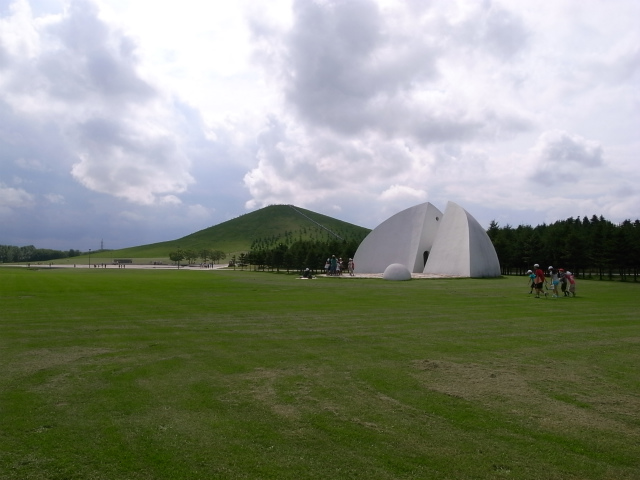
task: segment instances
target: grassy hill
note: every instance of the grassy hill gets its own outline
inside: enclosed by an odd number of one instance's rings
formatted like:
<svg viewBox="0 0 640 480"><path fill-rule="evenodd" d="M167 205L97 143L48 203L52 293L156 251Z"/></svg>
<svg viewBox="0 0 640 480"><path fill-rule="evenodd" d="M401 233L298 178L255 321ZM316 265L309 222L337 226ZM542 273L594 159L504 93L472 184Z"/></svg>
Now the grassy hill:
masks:
<svg viewBox="0 0 640 480"><path fill-rule="evenodd" d="M93 253L92 258L123 258L168 259L169 252L179 249L192 249L197 251L203 249L220 250L228 254L235 254L248 251L253 247L268 247L281 243L289 244L299 240L323 240L340 239L361 241L371 230L308 210L290 205L272 205L175 240L116 250Z"/></svg>

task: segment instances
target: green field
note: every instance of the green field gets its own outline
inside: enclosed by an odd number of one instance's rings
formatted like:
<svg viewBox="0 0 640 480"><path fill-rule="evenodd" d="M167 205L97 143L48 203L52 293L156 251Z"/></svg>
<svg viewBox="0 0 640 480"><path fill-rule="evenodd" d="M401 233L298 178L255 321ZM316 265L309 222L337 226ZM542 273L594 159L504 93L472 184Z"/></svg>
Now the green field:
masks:
<svg viewBox="0 0 640 480"><path fill-rule="evenodd" d="M388 281L371 279L325 278L301 281L290 275L233 271L0 268L0 479L355 479L639 479L640 467L640 285L617 282L580 281L577 298L533 299L524 278Z"/></svg>

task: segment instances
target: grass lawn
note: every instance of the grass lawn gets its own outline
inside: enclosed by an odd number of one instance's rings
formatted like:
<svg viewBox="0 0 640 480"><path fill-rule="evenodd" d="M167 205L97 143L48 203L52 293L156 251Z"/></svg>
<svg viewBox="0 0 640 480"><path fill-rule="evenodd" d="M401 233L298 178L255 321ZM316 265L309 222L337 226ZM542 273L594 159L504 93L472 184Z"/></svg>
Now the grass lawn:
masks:
<svg viewBox="0 0 640 480"><path fill-rule="evenodd" d="M282 274L226 271L0 268L0 479L341 479L639 479L640 471L640 284L579 281L577 298L533 299L524 278L388 281L370 279L324 278L309 281Z"/></svg>

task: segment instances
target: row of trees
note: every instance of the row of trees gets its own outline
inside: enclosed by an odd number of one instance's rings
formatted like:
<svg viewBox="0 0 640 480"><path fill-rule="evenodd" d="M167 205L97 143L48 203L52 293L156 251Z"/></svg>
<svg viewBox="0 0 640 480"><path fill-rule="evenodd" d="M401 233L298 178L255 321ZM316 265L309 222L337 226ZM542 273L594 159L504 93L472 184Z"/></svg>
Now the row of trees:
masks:
<svg viewBox="0 0 640 480"><path fill-rule="evenodd" d="M0 262L4 263L25 262L40 262L63 258L68 258L82 255L82 251L71 249L67 251L63 251L48 249L38 249L31 245L22 247L7 245L0 245Z"/></svg>
<svg viewBox="0 0 640 480"><path fill-rule="evenodd" d="M194 264L199 258L204 263L216 263L226 258L226 254L222 250L202 249L197 251L193 249L178 249L169 253L170 260L179 264L181 261L186 260L188 264Z"/></svg>
<svg viewBox="0 0 640 480"><path fill-rule="evenodd" d="M246 253L241 253L232 257L230 263L241 268L252 268L256 270L277 270L296 271L308 268L316 272L323 269L327 257L334 255L346 259L353 257L360 242L356 240L344 241L337 240L325 241L304 240L294 242L290 245L281 243L271 248L255 248ZM183 261L192 264L199 260L204 264L210 260L215 263L226 258L226 254L219 250L211 250L205 249L198 251L187 249L179 249L169 253L170 260L179 264Z"/></svg>
<svg viewBox="0 0 640 480"><path fill-rule="evenodd" d="M361 240L340 240L334 239L329 241L309 240L298 240L289 245L281 243L272 248L265 248L251 249L248 253L238 255L238 265L252 267L256 270L275 270L298 271L308 268L314 272L324 269L325 260L332 255L342 259L346 262L348 258L352 258Z"/></svg>
<svg viewBox="0 0 640 480"><path fill-rule="evenodd" d="M501 227L493 220L487 232L493 243L498 256L503 274L522 274L532 267L533 263L538 263L545 268L550 265L568 270L583 277L613 278L618 277L623 281L631 278L637 282L640 271L640 220L626 220L620 224L616 224L595 215L590 218L569 218L549 225L543 224L535 227L521 226L514 228L509 225Z"/></svg>

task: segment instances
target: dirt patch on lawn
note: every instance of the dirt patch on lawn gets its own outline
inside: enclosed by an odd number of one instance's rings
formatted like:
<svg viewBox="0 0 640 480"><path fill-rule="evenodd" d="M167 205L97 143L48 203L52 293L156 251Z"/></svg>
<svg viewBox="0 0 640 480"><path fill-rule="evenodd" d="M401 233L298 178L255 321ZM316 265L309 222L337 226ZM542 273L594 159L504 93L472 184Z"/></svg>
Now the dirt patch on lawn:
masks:
<svg viewBox="0 0 640 480"><path fill-rule="evenodd" d="M35 349L22 353L14 358L5 366L6 372L15 375L30 375L42 370L53 368L74 363L84 359L93 358L100 355L110 353L112 349L71 346L57 349L51 348Z"/></svg>
<svg viewBox="0 0 640 480"><path fill-rule="evenodd" d="M309 397L311 388L308 380L304 380L313 374L310 370L303 367L301 369L291 370L277 370L260 368L242 376L249 395L254 399L277 415L289 419L298 419L301 414L300 409L300 399Z"/></svg>
<svg viewBox="0 0 640 480"><path fill-rule="evenodd" d="M640 436L634 425L640 420L640 399L616 390L614 386L607 389L599 385L591 395L585 395L584 391L588 389L588 380L578 373L565 367L556 369L551 366L526 366L521 373L499 365L462 364L438 360L415 360L412 365L416 371L416 376L425 388L485 406L490 409L530 420L547 428L562 429L577 427L584 427L612 431ZM581 385L582 394L571 389L571 385Z"/></svg>
<svg viewBox="0 0 640 480"><path fill-rule="evenodd" d="M296 368L278 369L267 369L259 368L242 376L246 390L242 392L233 392L232 397L239 395L247 395L273 413L287 420L297 421L310 412L325 412L337 417L344 421L358 423L368 428L376 428L375 424L361 419L352 415L349 407L345 408L344 399L351 398L355 401L359 394L357 387L353 387L353 382L348 372L337 373L323 368L310 368L306 366L301 366ZM336 378L337 374L343 378Z"/></svg>

